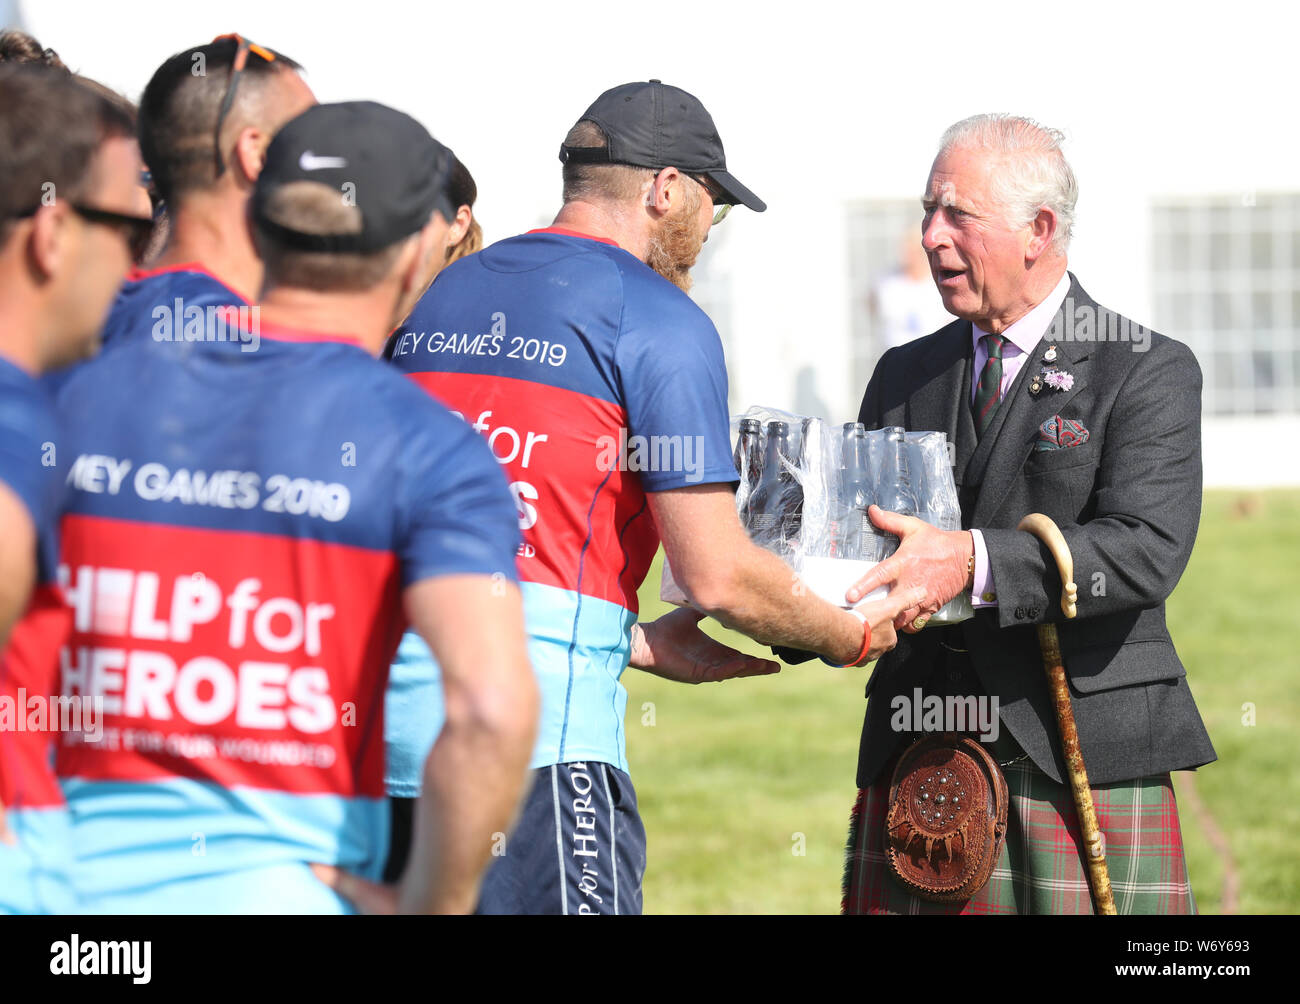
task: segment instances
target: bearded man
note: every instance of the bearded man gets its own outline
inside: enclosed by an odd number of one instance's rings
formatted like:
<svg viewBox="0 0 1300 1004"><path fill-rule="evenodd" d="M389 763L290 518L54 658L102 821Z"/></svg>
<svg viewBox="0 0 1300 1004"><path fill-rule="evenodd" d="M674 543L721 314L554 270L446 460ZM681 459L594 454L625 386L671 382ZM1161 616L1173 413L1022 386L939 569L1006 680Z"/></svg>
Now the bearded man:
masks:
<svg viewBox="0 0 1300 1004"><path fill-rule="evenodd" d="M775 672L778 664L736 654L698 631L701 610L756 638L819 652L837 664L863 664L895 642L890 613L908 605L904 591L851 613L792 589L789 569L775 556L749 543L735 513L725 365L719 337L709 318L686 296L691 268L710 230L734 203L762 212L766 205L729 173L714 122L697 98L680 89L654 81L621 85L602 94L568 133L561 149L565 202L551 227L501 241L445 270L389 344L391 361L485 435L495 456L508 470L524 540L517 560L533 662L544 697L532 788L515 831L500 841L480 895L481 913L639 913L646 844L626 761L623 723L627 694L618 680L627 665L691 683ZM438 728L437 671L416 639L408 637L392 673L387 714L389 794L394 797L394 852L389 874L396 877L412 797L419 794L419 767ZM677 580L694 606L639 625L636 596L661 538Z"/></svg>

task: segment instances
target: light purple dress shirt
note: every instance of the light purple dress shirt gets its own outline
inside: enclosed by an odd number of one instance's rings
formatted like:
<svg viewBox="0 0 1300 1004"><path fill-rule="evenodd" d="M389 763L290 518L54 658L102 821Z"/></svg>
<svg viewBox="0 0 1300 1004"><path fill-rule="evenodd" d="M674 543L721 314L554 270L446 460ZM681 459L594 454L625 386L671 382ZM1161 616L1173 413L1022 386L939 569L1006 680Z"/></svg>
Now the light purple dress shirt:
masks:
<svg viewBox="0 0 1300 1004"><path fill-rule="evenodd" d="M1070 278L1067 272L1046 298L1002 333L1008 341L1003 350L1003 371L998 400L1003 399L1029 356L1033 353L1065 298L1070 286ZM982 533L977 529L972 529L975 563L971 597L974 608L997 606L995 586ZM974 346L971 398L973 404L980 376L988 357L987 346L982 340L987 333L972 324L972 335Z"/></svg>

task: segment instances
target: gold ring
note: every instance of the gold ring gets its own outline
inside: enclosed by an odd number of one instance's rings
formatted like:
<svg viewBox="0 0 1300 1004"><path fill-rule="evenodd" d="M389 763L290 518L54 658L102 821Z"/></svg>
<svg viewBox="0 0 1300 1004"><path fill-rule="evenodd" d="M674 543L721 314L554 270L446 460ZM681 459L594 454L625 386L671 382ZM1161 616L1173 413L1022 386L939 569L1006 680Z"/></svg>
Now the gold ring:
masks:
<svg viewBox="0 0 1300 1004"><path fill-rule="evenodd" d="M924 628L929 619L928 616L922 616L915 619L914 620L911 625L913 629L918 631Z"/></svg>

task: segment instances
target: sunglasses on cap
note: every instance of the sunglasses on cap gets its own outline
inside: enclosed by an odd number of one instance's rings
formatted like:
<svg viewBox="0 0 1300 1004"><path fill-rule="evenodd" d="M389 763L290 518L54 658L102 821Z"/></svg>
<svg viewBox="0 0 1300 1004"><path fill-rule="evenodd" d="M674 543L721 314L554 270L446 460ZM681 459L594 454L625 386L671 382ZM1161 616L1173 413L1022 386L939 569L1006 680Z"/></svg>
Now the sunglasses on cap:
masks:
<svg viewBox="0 0 1300 1004"><path fill-rule="evenodd" d="M220 35L213 39L213 43L233 39L237 44L235 56L232 62L229 81L219 112L214 133L214 142L216 173L218 178L225 172L225 164L220 145L220 137L223 124L233 104L240 78L246 66L250 53L258 56L270 64L277 58L274 52L251 41L236 33Z"/></svg>

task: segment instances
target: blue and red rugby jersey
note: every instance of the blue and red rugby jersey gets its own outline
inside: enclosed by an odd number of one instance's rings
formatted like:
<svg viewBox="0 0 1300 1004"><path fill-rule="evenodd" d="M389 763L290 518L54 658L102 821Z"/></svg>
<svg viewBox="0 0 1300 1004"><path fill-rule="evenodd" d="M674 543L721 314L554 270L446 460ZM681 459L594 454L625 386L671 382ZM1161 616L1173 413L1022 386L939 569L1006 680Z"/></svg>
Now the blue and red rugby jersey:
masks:
<svg viewBox="0 0 1300 1004"><path fill-rule="evenodd" d="M349 907L310 873L307 862L329 863L377 879L389 847L383 786L383 695L388 668L404 626L401 589L430 576L469 573L514 577L517 524L501 473L479 436L346 337L259 327L254 352L249 337L179 342L132 336L76 372L59 395L70 463L60 572L75 621L60 667L63 692L104 697L104 737L99 744L70 741L60 747L56 765L73 820L77 886L90 910L180 912L341 911Z"/></svg>
<svg viewBox="0 0 1300 1004"><path fill-rule="evenodd" d="M157 341L194 341L207 340L208 307L245 306L251 302L197 262L150 269L132 269L118 294L101 333L102 348L109 349L146 335Z"/></svg>
<svg viewBox="0 0 1300 1004"><path fill-rule="evenodd" d="M627 697L619 679L629 660L630 630L638 612L637 593L660 542L645 493L737 480L730 452L725 362L719 337L710 319L689 297L628 252L607 240L552 228L507 239L452 265L439 276L388 345L391 363L479 430L508 474L524 539L517 561L524 596L530 655L542 688L542 720L531 767L591 759L627 770L623 722ZM389 793L409 797L419 792L418 765L435 737L439 718L427 710L438 698L437 668L420 639L407 636L393 672L389 698Z"/></svg>
<svg viewBox="0 0 1300 1004"><path fill-rule="evenodd" d="M16 480L38 474L43 484L54 486L38 519L34 484L20 492L33 512L41 538L39 581L28 609L11 636L6 668L0 670L0 693L7 694L17 708L34 696L45 703L59 693L58 653L71 624L71 614L56 584L58 507L63 496L62 471L56 462L63 443L52 436L55 427L52 397L79 368L75 366L16 381L21 391L10 399L5 426L6 474ZM0 802L14 807L9 815L20 823L28 837L21 842L27 865L19 875L19 852L0 846L0 912L61 912L72 907L66 880L71 848L65 838L68 820L51 761L56 724L85 724L79 714L94 709L82 704L75 718L64 712L55 721L48 703L44 731L14 730L13 736L1 736L0 747ZM101 351L122 345L133 335L150 334L177 340L189 337L202 337L208 308L246 305L246 300L196 263L150 270L132 270L117 296L101 332ZM6 372L5 390L14 390L13 374ZM13 407L20 402L24 419L17 422ZM21 471L12 466L21 460L26 465ZM32 438L36 428L44 438ZM41 458L33 467L31 457Z"/></svg>
<svg viewBox="0 0 1300 1004"><path fill-rule="evenodd" d="M58 681L54 672L59 644L71 619L57 587L58 519L63 491L58 462L63 443L53 405L41 381L0 357L0 480L20 499L28 511L37 534L37 582L23 617L13 628L0 659L0 806L18 846L0 843L0 913L65 912L75 908L68 876L70 853L67 812L53 772L51 760L57 716Z"/></svg>

